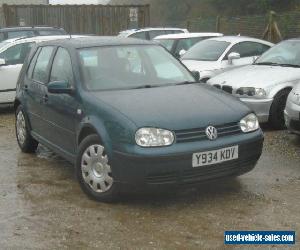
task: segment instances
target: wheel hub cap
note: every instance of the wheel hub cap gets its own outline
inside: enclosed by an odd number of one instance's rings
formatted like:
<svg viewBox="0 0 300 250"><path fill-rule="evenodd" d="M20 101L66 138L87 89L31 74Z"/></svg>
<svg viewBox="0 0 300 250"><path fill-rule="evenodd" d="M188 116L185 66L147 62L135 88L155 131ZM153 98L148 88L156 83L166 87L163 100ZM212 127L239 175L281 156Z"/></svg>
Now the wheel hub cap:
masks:
<svg viewBox="0 0 300 250"><path fill-rule="evenodd" d="M16 131L18 140L20 144L24 144L24 143L26 139L26 125L24 116L21 110L17 115L16 122Z"/></svg>
<svg viewBox="0 0 300 250"><path fill-rule="evenodd" d="M96 192L101 193L108 191L111 187L113 183L111 168L108 163L108 159L104 152L104 147L100 145L90 145L85 151L82 156L81 165L83 179L85 183L89 185L92 190Z"/></svg>

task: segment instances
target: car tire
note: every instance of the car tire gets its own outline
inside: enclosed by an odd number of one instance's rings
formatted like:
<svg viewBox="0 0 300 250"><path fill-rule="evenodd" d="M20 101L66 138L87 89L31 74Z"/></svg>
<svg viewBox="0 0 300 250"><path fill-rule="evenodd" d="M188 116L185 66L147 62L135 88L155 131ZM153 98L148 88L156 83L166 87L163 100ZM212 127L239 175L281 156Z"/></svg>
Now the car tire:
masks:
<svg viewBox="0 0 300 250"><path fill-rule="evenodd" d="M273 128L278 129L285 129L286 127L284 117L284 111L286 104L287 99L289 94L291 90L287 89L285 89L276 94L276 95L273 102L271 106L269 122Z"/></svg>
<svg viewBox="0 0 300 250"><path fill-rule="evenodd" d="M29 123L25 112L23 108L20 104L17 109L15 114L16 116L15 128L17 141L20 148L22 152L27 153L34 153L36 150L38 146L38 142L31 136L30 131Z"/></svg>
<svg viewBox="0 0 300 250"><path fill-rule="evenodd" d="M76 161L76 174L80 185L83 191L91 198L98 201L105 202L111 202L115 201L118 195L118 185L114 182L112 169L109 164L109 160L104 148L98 135L93 134L88 136L80 143Z"/></svg>

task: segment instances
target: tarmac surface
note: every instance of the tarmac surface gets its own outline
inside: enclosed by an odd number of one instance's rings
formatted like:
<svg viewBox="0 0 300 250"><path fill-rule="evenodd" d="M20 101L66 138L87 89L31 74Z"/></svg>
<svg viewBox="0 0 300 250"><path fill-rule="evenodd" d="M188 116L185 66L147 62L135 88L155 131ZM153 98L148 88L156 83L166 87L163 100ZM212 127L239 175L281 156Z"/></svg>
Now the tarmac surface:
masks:
<svg viewBox="0 0 300 250"><path fill-rule="evenodd" d="M14 116L11 110L4 109L0 111L0 249L216 249L233 248L224 246L224 230L296 230L296 235L300 234L300 138L285 131L275 131L265 128L265 142L263 154L255 169L246 175L233 179L203 185L198 188L181 191L173 194L127 195L118 203L108 204L91 201L81 190L74 174L73 166L43 147L39 147L37 154L29 155L21 153L16 142L14 128ZM265 246L261 249L284 249L288 246ZM253 249L253 246L236 246L237 249ZM295 249L300 249L299 236L297 237Z"/></svg>

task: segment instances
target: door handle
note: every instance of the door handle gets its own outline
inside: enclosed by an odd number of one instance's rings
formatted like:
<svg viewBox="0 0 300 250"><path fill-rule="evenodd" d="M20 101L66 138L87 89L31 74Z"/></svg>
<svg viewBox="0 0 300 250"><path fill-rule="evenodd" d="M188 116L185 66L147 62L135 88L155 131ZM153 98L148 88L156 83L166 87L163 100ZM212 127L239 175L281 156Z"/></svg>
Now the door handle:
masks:
<svg viewBox="0 0 300 250"><path fill-rule="evenodd" d="M47 94L43 96L43 100L46 104L48 101L48 95Z"/></svg>

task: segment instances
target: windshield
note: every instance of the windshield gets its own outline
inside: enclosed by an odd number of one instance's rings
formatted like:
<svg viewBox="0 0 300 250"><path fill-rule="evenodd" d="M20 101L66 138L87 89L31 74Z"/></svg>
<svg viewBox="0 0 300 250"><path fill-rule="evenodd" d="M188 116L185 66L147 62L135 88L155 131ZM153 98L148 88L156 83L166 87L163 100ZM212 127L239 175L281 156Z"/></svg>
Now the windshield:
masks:
<svg viewBox="0 0 300 250"><path fill-rule="evenodd" d="M153 45L135 45L133 46L121 46L99 47L80 49L78 53L80 58L81 68L83 80L86 86L90 90L105 90L124 89L145 88L163 86L195 81L192 75L170 54L162 47Z"/></svg>
<svg viewBox="0 0 300 250"><path fill-rule="evenodd" d="M262 65L272 65L293 66L300 67L300 42L296 41L285 41L275 46L262 55L256 62L255 64Z"/></svg>
<svg viewBox="0 0 300 250"><path fill-rule="evenodd" d="M187 52L182 58L182 60L189 60L208 61L217 61L220 57L225 51L230 44L229 42L212 40L205 40L200 42L195 45L189 50Z"/></svg>

